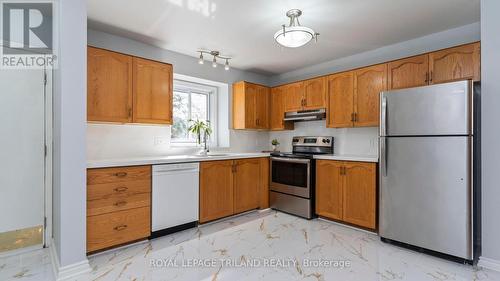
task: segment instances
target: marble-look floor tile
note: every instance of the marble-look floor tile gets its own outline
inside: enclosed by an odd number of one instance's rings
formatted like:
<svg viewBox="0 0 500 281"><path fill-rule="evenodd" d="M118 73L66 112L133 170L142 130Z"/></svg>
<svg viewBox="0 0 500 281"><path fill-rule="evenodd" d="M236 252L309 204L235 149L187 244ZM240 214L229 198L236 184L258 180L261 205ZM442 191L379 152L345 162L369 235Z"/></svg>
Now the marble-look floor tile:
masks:
<svg viewBox="0 0 500 281"><path fill-rule="evenodd" d="M92 272L75 280L79 281L144 280L232 280L314 280L372 281L379 280L437 281L450 280L466 281L473 280L500 280L500 273L487 270L478 270L468 265L463 265L401 248L381 242L378 236L321 220L306 220L285 214L273 212L254 212L127 247L88 257L92 268ZM0 280L52 280L47 249L33 253L22 262L18 257L0 261ZM329 261L333 264L314 264L321 261Z"/></svg>

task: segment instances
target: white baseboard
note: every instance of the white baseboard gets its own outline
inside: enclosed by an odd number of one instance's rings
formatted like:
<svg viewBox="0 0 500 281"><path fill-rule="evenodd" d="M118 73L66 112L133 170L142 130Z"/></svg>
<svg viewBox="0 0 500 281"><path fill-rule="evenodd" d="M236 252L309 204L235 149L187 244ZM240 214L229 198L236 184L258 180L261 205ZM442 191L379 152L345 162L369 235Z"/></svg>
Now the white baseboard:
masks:
<svg viewBox="0 0 500 281"><path fill-rule="evenodd" d="M55 245L54 241L52 239L49 247L54 276L56 281L60 281L69 280L74 277L84 274L89 273L91 270L87 257L86 259L80 262L61 267L60 264L59 259Z"/></svg>
<svg viewBox="0 0 500 281"><path fill-rule="evenodd" d="M479 259L478 266L492 270L500 272L500 260L497 260L489 258L484 257L480 257Z"/></svg>

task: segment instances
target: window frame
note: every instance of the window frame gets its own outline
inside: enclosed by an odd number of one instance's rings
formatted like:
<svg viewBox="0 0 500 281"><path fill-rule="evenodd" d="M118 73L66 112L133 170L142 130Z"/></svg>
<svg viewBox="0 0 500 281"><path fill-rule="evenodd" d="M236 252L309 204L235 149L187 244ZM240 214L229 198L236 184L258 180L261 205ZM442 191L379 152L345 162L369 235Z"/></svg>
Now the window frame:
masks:
<svg viewBox="0 0 500 281"><path fill-rule="evenodd" d="M173 93L175 96L175 92L189 93L189 105L191 105L191 94L200 94L207 95L208 99L207 104L207 115L210 125L212 129L212 133L207 143L208 145L212 146L217 146L217 138L218 134L217 129L217 88L212 86L197 83L174 79ZM172 146L197 146L196 140L190 141L191 140L173 138L171 134L171 142ZM191 107L189 107L189 118L191 118Z"/></svg>

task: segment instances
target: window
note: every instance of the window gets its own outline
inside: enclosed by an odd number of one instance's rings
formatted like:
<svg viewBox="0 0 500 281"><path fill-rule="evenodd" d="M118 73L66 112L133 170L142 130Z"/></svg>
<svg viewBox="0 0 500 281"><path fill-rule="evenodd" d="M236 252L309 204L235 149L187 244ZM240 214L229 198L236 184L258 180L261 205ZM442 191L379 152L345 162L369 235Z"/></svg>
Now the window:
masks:
<svg viewBox="0 0 500 281"><path fill-rule="evenodd" d="M173 110L173 124L171 130L171 134L172 142L179 143L196 143L196 137L188 131L190 123L189 120L200 120L209 121L212 127L213 132L209 142L213 144L215 141L215 136L216 134L214 126L216 124L215 115L213 113L215 91L212 87L181 81L174 81Z"/></svg>

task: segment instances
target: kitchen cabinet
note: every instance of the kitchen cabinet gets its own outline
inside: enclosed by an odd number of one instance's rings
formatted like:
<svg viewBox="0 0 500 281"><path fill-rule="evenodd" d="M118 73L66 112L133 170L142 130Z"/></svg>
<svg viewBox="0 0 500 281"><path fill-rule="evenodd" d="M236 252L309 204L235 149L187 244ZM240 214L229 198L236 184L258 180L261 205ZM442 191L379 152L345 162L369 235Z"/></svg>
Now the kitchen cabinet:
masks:
<svg viewBox="0 0 500 281"><path fill-rule="evenodd" d="M151 166L136 166L132 167L105 168L95 169L88 169L87 174L87 252L90 253L126 243L144 239L150 236L151 215Z"/></svg>
<svg viewBox="0 0 500 281"><path fill-rule="evenodd" d="M326 217L338 220L342 220L343 216L343 176L341 172L343 167L343 163L339 161L330 161L318 160L316 164L316 203L315 201L317 215Z"/></svg>
<svg viewBox="0 0 500 281"><path fill-rule="evenodd" d="M442 50L430 53L429 56L430 84L440 83L466 79L471 79L475 81L480 81L480 42L469 44Z"/></svg>
<svg viewBox="0 0 500 281"><path fill-rule="evenodd" d="M133 83L132 74L132 57L114 52L91 47L88 47L87 56L87 121L121 122L125 123L132 122L132 87Z"/></svg>
<svg viewBox="0 0 500 281"><path fill-rule="evenodd" d="M297 82L289 84L288 84L284 86L285 109L286 112L297 111L298 111L302 110L303 106L304 90L304 86L303 82Z"/></svg>
<svg viewBox="0 0 500 281"><path fill-rule="evenodd" d="M324 160L317 160L316 165L316 213L320 216L340 221L370 229L376 229L376 163Z"/></svg>
<svg viewBox="0 0 500 281"><path fill-rule="evenodd" d="M356 127L362 127L379 126L379 93L383 91L387 90L387 64L381 64L360 69L354 71L354 125Z"/></svg>
<svg viewBox="0 0 500 281"><path fill-rule="evenodd" d="M304 89L303 106L302 110L311 110L325 108L326 106L326 77L320 77L304 81Z"/></svg>
<svg viewBox="0 0 500 281"><path fill-rule="evenodd" d="M271 96L270 101L270 130L276 131L285 130L294 130L294 123L289 121L285 122L284 120L285 108L285 89L284 85L279 87L275 87L271 89L270 96Z"/></svg>
<svg viewBox="0 0 500 281"><path fill-rule="evenodd" d="M388 63L388 89L392 90L397 89L408 88L413 87L424 86L428 84L429 78L429 55L427 54L418 56L412 57L399 60Z"/></svg>
<svg viewBox="0 0 500 281"><path fill-rule="evenodd" d="M261 193L269 187L263 186L263 182L262 178L269 178L268 166L263 168L265 158L250 158L246 159L213 161L200 162L200 216L199 221L202 223L258 208L268 204L268 199Z"/></svg>
<svg viewBox="0 0 500 281"><path fill-rule="evenodd" d="M327 114L327 127L335 128L352 127L354 126L354 122L353 118L354 114L354 73L350 71L332 75L327 78L328 95Z"/></svg>
<svg viewBox="0 0 500 281"><path fill-rule="evenodd" d="M233 177L234 175L233 160L227 160L223 161L209 161L200 163L200 212L199 221L204 222L228 216L234 214L233 189Z"/></svg>
<svg viewBox="0 0 500 281"><path fill-rule="evenodd" d="M173 74L172 65L131 56L88 46L87 56L87 120L98 122L133 123L162 124L172 124L172 104Z"/></svg>
<svg viewBox="0 0 500 281"><path fill-rule="evenodd" d="M172 124L173 118L173 110L172 106L173 96L173 87L172 83L173 79L172 65L139 58L133 58L133 82L134 86L133 105L133 123L140 123L163 124Z"/></svg>
<svg viewBox="0 0 500 281"><path fill-rule="evenodd" d="M326 107L326 80L323 76L318 78L308 80L285 85L284 88L286 102L285 107L285 111L288 112L292 111L311 110L318 109Z"/></svg>
<svg viewBox="0 0 500 281"><path fill-rule="evenodd" d="M233 84L233 99L232 103L233 117L233 129L269 129L269 118L270 90L268 87L243 81L241 81Z"/></svg>
<svg viewBox="0 0 500 281"><path fill-rule="evenodd" d="M255 158L253 159L242 159L234 160L234 205L234 213L240 213L249 210L259 208L259 186L258 179L260 179L260 159Z"/></svg>
<svg viewBox="0 0 500 281"><path fill-rule="evenodd" d="M343 221L371 229L376 229L376 163L346 162L344 164L343 204Z"/></svg>
<svg viewBox="0 0 500 281"><path fill-rule="evenodd" d="M260 158L260 180L259 201L259 208L261 209L265 209L269 208L269 196L270 166L270 162L269 158L265 157L267 158Z"/></svg>

